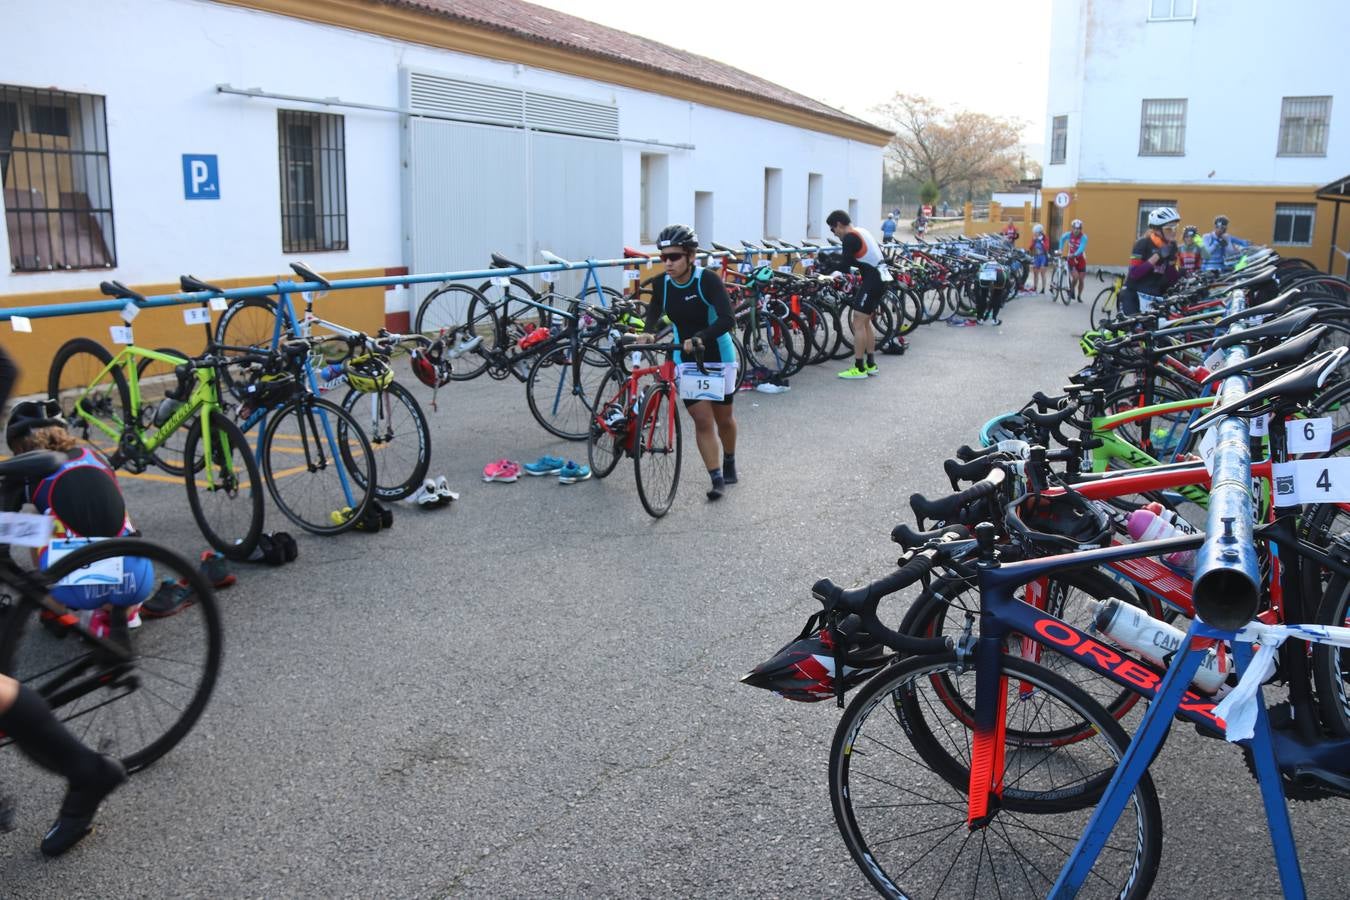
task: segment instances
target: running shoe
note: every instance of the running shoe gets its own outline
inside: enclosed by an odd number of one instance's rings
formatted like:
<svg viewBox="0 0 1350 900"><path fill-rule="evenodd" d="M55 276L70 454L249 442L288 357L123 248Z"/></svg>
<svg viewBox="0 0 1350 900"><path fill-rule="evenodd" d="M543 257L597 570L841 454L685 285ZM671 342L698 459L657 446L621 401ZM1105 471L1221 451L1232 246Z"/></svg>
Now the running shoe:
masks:
<svg viewBox="0 0 1350 900"><path fill-rule="evenodd" d="M499 482L512 483L518 480L520 472L520 466L514 461L503 459L488 464L484 469L483 478L484 482Z"/></svg>
<svg viewBox="0 0 1350 900"><path fill-rule="evenodd" d="M879 365L874 363L865 366L864 370L868 376L875 376L879 374Z"/></svg>
<svg viewBox="0 0 1350 900"><path fill-rule="evenodd" d="M180 612L192 603L193 593L190 588L171 579L166 579L161 584L156 593L140 607L145 618L153 619L170 617Z"/></svg>
<svg viewBox="0 0 1350 900"><path fill-rule="evenodd" d="M436 508L443 504L437 489L436 481L427 478L423 485L407 499L422 508Z"/></svg>
<svg viewBox="0 0 1350 900"><path fill-rule="evenodd" d="M104 638L110 634L111 628L110 614L107 610L97 609L92 612L87 626L90 633L95 637ZM141 605L140 604L127 608L127 629L133 629L141 626L142 620L140 615Z"/></svg>
<svg viewBox="0 0 1350 900"><path fill-rule="evenodd" d="M450 489L447 479L444 475L437 477L435 487L441 503L446 504L459 499L460 494Z"/></svg>
<svg viewBox="0 0 1350 900"><path fill-rule="evenodd" d="M534 462L524 464L523 468L526 473L532 476L544 476L557 474L562 471L567 461L561 458L545 455Z"/></svg>
<svg viewBox="0 0 1350 900"><path fill-rule="evenodd" d="M867 373L865 369L861 369L855 366L837 374L839 378L853 380L863 380L867 378Z"/></svg>
<svg viewBox="0 0 1350 900"><path fill-rule="evenodd" d="M201 556L200 570L204 578L215 588L225 588L236 583L236 576L229 572L227 561L223 554L213 551L204 551Z"/></svg>
<svg viewBox="0 0 1350 900"><path fill-rule="evenodd" d="M588 466L584 465L580 465L572 461L568 460L561 469L558 474L560 483L566 484L570 484L586 480L591 477L591 472Z"/></svg>

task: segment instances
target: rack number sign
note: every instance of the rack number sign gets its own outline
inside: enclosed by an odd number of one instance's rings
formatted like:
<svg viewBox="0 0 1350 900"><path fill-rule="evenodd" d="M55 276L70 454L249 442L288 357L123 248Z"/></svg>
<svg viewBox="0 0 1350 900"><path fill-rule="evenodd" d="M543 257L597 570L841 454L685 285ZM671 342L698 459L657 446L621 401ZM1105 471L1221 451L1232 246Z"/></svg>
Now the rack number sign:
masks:
<svg viewBox="0 0 1350 900"><path fill-rule="evenodd" d="M1329 452L1332 428L1331 417L1287 420L1286 426L1289 452L1297 454Z"/></svg>
<svg viewBox="0 0 1350 900"><path fill-rule="evenodd" d="M1294 461L1273 466L1273 476L1276 506L1292 506L1307 503L1341 503L1350 502L1350 458L1332 457L1326 458Z"/></svg>

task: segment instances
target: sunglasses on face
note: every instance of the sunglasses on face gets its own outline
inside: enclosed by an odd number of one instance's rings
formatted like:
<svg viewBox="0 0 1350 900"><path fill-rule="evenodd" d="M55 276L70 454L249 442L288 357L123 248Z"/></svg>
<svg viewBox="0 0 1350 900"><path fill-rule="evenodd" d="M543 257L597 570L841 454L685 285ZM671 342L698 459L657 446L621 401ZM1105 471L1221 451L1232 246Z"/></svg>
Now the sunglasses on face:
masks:
<svg viewBox="0 0 1350 900"><path fill-rule="evenodd" d="M660 253L660 259L664 262L674 262L685 258L685 253Z"/></svg>

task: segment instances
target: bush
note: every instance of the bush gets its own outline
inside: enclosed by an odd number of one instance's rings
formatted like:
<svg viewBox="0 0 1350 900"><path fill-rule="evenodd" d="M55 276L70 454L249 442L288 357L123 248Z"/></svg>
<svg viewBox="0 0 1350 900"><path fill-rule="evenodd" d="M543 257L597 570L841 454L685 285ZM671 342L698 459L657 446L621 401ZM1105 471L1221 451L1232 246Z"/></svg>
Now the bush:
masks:
<svg viewBox="0 0 1350 900"><path fill-rule="evenodd" d="M937 184L933 181L929 180L922 185L920 189L920 203L927 205L932 205L936 203L940 195L940 190Z"/></svg>

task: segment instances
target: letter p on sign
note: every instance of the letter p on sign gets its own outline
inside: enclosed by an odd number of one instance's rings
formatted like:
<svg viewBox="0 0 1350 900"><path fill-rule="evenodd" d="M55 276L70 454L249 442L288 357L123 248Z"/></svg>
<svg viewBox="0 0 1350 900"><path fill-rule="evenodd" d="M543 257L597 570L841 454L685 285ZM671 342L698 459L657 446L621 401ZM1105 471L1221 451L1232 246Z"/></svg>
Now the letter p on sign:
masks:
<svg viewBox="0 0 1350 900"><path fill-rule="evenodd" d="M183 177L185 200L220 199L220 187L217 155L191 154L183 154L182 159Z"/></svg>

